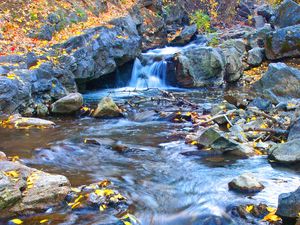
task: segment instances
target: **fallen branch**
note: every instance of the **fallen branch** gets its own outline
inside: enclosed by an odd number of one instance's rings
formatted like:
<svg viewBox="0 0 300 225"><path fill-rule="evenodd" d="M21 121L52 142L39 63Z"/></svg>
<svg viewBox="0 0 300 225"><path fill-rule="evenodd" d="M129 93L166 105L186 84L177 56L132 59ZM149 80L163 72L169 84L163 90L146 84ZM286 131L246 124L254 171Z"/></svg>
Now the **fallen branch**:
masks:
<svg viewBox="0 0 300 225"><path fill-rule="evenodd" d="M268 128L247 128L249 129L245 129L244 132L255 131L262 132L266 132L275 134L279 134L286 135L290 132L288 130Z"/></svg>
<svg viewBox="0 0 300 225"><path fill-rule="evenodd" d="M217 119L225 117L223 118L227 119L225 118L229 119L228 118L227 116L231 115L238 110L236 109L228 111L226 114L223 114L217 115L206 121L199 123L198 123L193 126L202 126L207 124L208 123L212 122Z"/></svg>

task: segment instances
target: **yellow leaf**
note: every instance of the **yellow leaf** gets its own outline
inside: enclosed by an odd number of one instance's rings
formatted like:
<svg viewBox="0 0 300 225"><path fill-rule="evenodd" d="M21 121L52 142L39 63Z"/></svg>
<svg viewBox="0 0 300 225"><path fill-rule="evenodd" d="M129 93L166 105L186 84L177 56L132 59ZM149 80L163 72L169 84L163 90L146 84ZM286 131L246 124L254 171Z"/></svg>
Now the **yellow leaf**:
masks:
<svg viewBox="0 0 300 225"><path fill-rule="evenodd" d="M5 172L6 175L14 178L18 178L19 177L19 173L17 171L13 170L11 171L9 171Z"/></svg>
<svg viewBox="0 0 300 225"><path fill-rule="evenodd" d="M191 145L197 145L199 143L197 141L193 141L192 140Z"/></svg>
<svg viewBox="0 0 300 225"><path fill-rule="evenodd" d="M76 208L82 203L79 202L77 202L71 206L72 209Z"/></svg>
<svg viewBox="0 0 300 225"><path fill-rule="evenodd" d="M252 210L253 209L253 205L247 205L245 209L249 214Z"/></svg>
<svg viewBox="0 0 300 225"><path fill-rule="evenodd" d="M187 112L186 115L186 116L190 117L188 116L191 116L191 112Z"/></svg>
<svg viewBox="0 0 300 225"><path fill-rule="evenodd" d="M228 122L227 124L227 128L228 130L231 126Z"/></svg>
<svg viewBox="0 0 300 225"><path fill-rule="evenodd" d="M99 196L104 196L104 191L102 190L97 189L96 191L95 189L95 194L97 194Z"/></svg>
<svg viewBox="0 0 300 225"><path fill-rule="evenodd" d="M9 221L15 224L21 224L24 222L22 220L18 219L13 219Z"/></svg>
<svg viewBox="0 0 300 225"><path fill-rule="evenodd" d="M107 207L107 206L103 204L103 206L102 204L99 208L100 211L104 211Z"/></svg>
<svg viewBox="0 0 300 225"><path fill-rule="evenodd" d="M122 222L126 225L131 225L133 224L127 221L124 221Z"/></svg>
<svg viewBox="0 0 300 225"><path fill-rule="evenodd" d="M274 222L282 220L281 219L279 216L275 215L275 211L273 212L271 212L263 218L263 221Z"/></svg>
<svg viewBox="0 0 300 225"><path fill-rule="evenodd" d="M81 194L79 197L75 199L74 203L76 203L80 201L83 197Z"/></svg>
<svg viewBox="0 0 300 225"><path fill-rule="evenodd" d="M270 207L268 207L266 208L268 212L272 212L276 211L276 208Z"/></svg>
<svg viewBox="0 0 300 225"><path fill-rule="evenodd" d="M40 225L41 224L45 223L49 221L48 219L44 219L40 221Z"/></svg>
<svg viewBox="0 0 300 225"><path fill-rule="evenodd" d="M105 189L104 191L104 195L107 196L114 194L114 191L110 189Z"/></svg>

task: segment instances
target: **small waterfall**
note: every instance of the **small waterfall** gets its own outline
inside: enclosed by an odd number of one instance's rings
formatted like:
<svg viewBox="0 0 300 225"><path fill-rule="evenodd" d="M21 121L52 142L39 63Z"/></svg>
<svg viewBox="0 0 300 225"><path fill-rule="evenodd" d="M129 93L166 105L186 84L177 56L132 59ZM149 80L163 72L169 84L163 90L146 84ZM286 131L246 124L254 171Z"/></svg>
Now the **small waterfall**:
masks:
<svg viewBox="0 0 300 225"><path fill-rule="evenodd" d="M141 62L137 57L135 60L133 69L130 83L130 87L141 88L163 88L167 87L166 82L167 63L165 60L157 61L148 64L144 66L143 66Z"/></svg>

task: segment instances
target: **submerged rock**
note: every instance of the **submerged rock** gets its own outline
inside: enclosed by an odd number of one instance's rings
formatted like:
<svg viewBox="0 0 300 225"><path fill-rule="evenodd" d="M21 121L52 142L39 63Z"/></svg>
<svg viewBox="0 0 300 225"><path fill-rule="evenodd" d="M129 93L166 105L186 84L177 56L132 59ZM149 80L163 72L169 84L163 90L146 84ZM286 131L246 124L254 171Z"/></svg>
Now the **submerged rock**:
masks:
<svg viewBox="0 0 300 225"><path fill-rule="evenodd" d="M108 97L104 97L99 103L96 110L94 111L93 116L98 118L105 117L118 117L122 116L122 113L120 109L113 100L112 98Z"/></svg>
<svg viewBox="0 0 300 225"><path fill-rule="evenodd" d="M264 185L263 185L255 178L254 174L250 173L246 173L241 175L240 176L235 178L228 184L230 189L231 189L242 192L246 192L248 193L262 191L260 190L264 189Z"/></svg>
<svg viewBox="0 0 300 225"><path fill-rule="evenodd" d="M274 32L270 32L266 37L265 43L265 47L266 57L271 60L284 58L285 57L296 57L300 55L300 23L299 25L291 26L275 30Z"/></svg>
<svg viewBox="0 0 300 225"><path fill-rule="evenodd" d="M300 186L296 191L288 193L284 193L279 195L278 204L278 208L276 212L276 214L280 216L280 217L289 218L295 218L299 217L300 207Z"/></svg>
<svg viewBox="0 0 300 225"><path fill-rule="evenodd" d="M300 70L290 67L283 63L270 63L268 70L260 80L253 84L254 91L255 89L258 95L261 95L266 98L277 104L282 101L287 101L293 98L300 98Z"/></svg>
<svg viewBox="0 0 300 225"><path fill-rule="evenodd" d="M51 121L37 118L26 117L22 117L20 114L16 114L12 116L11 116L6 120L2 122L4 126L13 126L16 128L21 128L19 129L26 128L24 129L31 128L53 128L55 125L55 123Z"/></svg>
<svg viewBox="0 0 300 225"><path fill-rule="evenodd" d="M1 189L0 208L2 209L0 212L0 217L8 217L16 215L25 215L41 212L52 206L60 204L71 190L69 181L66 177L59 175L54 175L37 170L23 165L17 162L4 161L0 161L0 185Z"/></svg>
<svg viewBox="0 0 300 225"><path fill-rule="evenodd" d="M79 93L72 93L60 99L53 103L51 107L53 113L62 114L69 114L73 113L77 111L82 107L83 103L83 98L81 94Z"/></svg>
<svg viewBox="0 0 300 225"><path fill-rule="evenodd" d="M273 160L283 163L292 163L299 162L300 160L300 139L294 139L292 140L282 144L279 144L271 148L268 153L270 159Z"/></svg>

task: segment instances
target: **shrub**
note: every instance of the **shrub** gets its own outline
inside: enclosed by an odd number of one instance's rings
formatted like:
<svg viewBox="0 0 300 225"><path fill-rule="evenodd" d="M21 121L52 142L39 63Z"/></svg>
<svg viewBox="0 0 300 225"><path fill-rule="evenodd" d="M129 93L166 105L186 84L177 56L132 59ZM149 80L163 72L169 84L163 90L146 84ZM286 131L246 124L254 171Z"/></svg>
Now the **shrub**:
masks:
<svg viewBox="0 0 300 225"><path fill-rule="evenodd" d="M210 33L211 31L211 22L210 17L201 10L197 10L195 13L190 16L191 23L196 25L199 31L205 33Z"/></svg>

